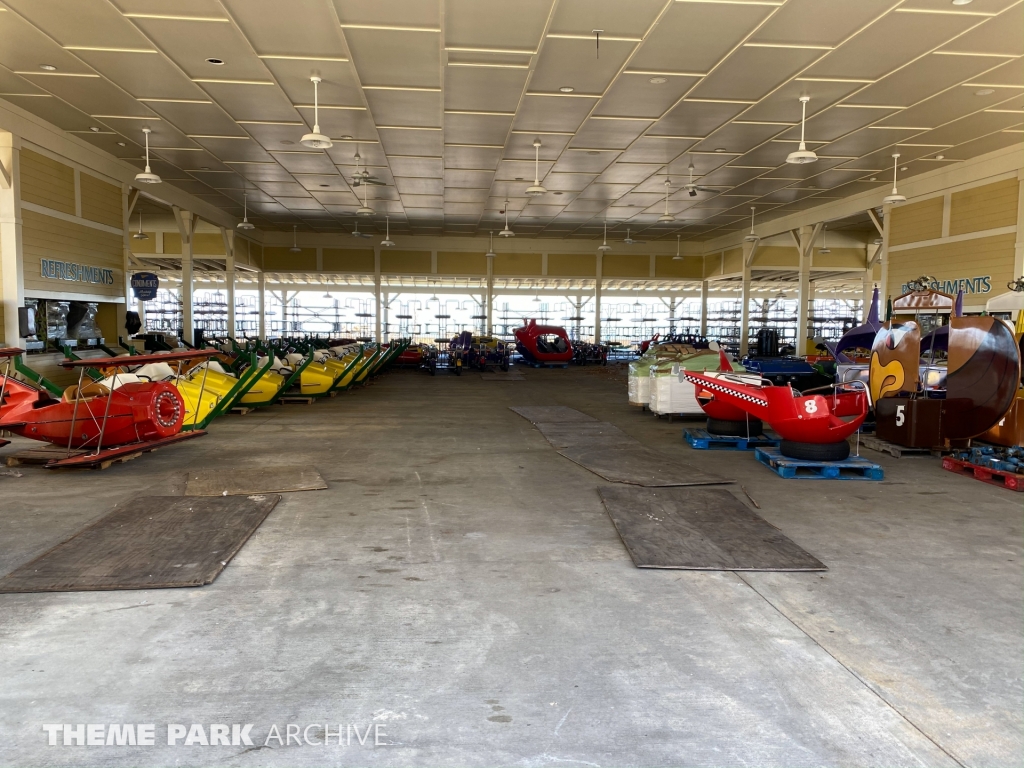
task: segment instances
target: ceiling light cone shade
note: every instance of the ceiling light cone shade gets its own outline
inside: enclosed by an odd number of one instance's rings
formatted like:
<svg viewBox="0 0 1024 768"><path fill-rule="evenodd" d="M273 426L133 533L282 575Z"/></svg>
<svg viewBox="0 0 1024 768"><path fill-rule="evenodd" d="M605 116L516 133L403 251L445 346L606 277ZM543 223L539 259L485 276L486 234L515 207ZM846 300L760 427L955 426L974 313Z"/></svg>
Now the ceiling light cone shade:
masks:
<svg viewBox="0 0 1024 768"><path fill-rule="evenodd" d="M303 136L300 141L301 144L307 147L315 149L325 149L333 146L333 142L329 137L324 135L319 132L319 126L314 126L314 131Z"/></svg>
<svg viewBox="0 0 1024 768"><path fill-rule="evenodd" d="M547 190L542 185L536 184L531 186L526 189L525 194L530 197L536 197L547 193Z"/></svg>
<svg viewBox="0 0 1024 768"><path fill-rule="evenodd" d="M288 249L292 253L301 253L301 248L297 246L293 246Z"/></svg>
<svg viewBox="0 0 1024 768"><path fill-rule="evenodd" d="M370 207L364 205L357 209L356 214L360 216L368 217L374 215L375 211Z"/></svg>
<svg viewBox="0 0 1024 768"><path fill-rule="evenodd" d="M161 177L151 171L150 166L147 164L144 172L137 174L134 179L136 182L150 184L157 184L162 182Z"/></svg>
<svg viewBox="0 0 1024 768"><path fill-rule="evenodd" d="M246 230L246 231L254 229L256 227L246 219L243 219L243 221L238 223L236 228L242 230Z"/></svg>
<svg viewBox="0 0 1024 768"><path fill-rule="evenodd" d="M672 257L672 260L683 260L683 258L681 255L677 255Z"/></svg>
<svg viewBox="0 0 1024 768"><path fill-rule="evenodd" d="M392 247L396 244L395 243L389 239L386 239L382 241L380 245L383 247Z"/></svg>
<svg viewBox="0 0 1024 768"><path fill-rule="evenodd" d="M497 234L501 237L514 237L515 233L511 230L507 226Z"/></svg>
<svg viewBox="0 0 1024 768"><path fill-rule="evenodd" d="M494 258L496 257L496 253L492 251L488 251L485 255L485 257L490 258Z"/></svg>
<svg viewBox="0 0 1024 768"><path fill-rule="evenodd" d="M149 235L143 232L139 232L132 235L132 238L138 240L149 240Z"/></svg>
<svg viewBox="0 0 1024 768"><path fill-rule="evenodd" d="M816 162L818 158L816 154L812 151L807 150L805 145L802 141L798 150L791 153L786 157L786 162L790 164L806 164Z"/></svg>
<svg viewBox="0 0 1024 768"><path fill-rule="evenodd" d="M831 253L831 249L827 247L823 247L819 249L819 253L822 254L827 254Z"/></svg>
<svg viewBox="0 0 1024 768"><path fill-rule="evenodd" d="M606 243L602 243L602 245L598 246L598 250L602 252L610 251L611 250L611 246Z"/></svg>
<svg viewBox="0 0 1024 768"><path fill-rule="evenodd" d="M755 242L759 240L759 237L755 234L749 234L744 237L744 241L749 242Z"/></svg>
<svg viewBox="0 0 1024 768"><path fill-rule="evenodd" d="M673 215L668 214L664 214L656 220L660 223L668 223L676 221Z"/></svg>
<svg viewBox="0 0 1024 768"><path fill-rule="evenodd" d="M883 203L888 204L898 204L906 202L907 198L902 195L897 193L895 189L894 189L893 193L887 196L883 199Z"/></svg>

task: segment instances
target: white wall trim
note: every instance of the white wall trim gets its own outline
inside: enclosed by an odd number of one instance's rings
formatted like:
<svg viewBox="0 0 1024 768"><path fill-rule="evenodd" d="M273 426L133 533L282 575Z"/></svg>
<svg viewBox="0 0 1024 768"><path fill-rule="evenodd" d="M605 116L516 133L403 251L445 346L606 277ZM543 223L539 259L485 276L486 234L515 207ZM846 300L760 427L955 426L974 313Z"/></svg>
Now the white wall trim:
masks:
<svg viewBox="0 0 1024 768"><path fill-rule="evenodd" d="M939 238L892 246L888 247L888 252L892 253L945 244L967 241L1017 232L1017 225L1010 226Z"/></svg>
<svg viewBox="0 0 1024 768"><path fill-rule="evenodd" d="M22 201L21 206L22 210L32 211L36 213L94 229L121 236L125 233L123 230L79 217L71 215L29 202Z"/></svg>

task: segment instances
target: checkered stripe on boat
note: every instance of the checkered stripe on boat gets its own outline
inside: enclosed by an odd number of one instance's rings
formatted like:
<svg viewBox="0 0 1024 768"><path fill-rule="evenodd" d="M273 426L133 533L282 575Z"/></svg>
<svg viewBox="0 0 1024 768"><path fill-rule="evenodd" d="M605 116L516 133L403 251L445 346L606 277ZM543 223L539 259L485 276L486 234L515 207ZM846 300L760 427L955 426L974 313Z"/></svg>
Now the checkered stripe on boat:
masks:
<svg viewBox="0 0 1024 768"><path fill-rule="evenodd" d="M713 380L689 374L690 373L683 373L688 380L695 384L710 390L729 394L751 403L764 406L768 406L768 401L761 397L750 394L746 392L723 385Z"/></svg>

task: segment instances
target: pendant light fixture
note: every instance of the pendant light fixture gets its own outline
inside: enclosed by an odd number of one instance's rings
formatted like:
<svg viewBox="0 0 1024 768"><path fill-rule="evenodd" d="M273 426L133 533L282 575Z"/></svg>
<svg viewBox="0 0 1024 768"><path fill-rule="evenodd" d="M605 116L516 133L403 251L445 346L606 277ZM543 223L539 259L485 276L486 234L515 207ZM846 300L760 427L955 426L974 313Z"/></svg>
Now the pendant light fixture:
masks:
<svg viewBox="0 0 1024 768"><path fill-rule="evenodd" d="M898 193L897 188L897 182L898 160L900 153L893 153L894 163L893 186L892 193L883 199L883 203L894 205L906 202L906 197Z"/></svg>
<svg viewBox="0 0 1024 768"><path fill-rule="evenodd" d="M744 241L749 242L755 242L759 240L759 236L755 235L754 228L755 206L751 206L751 229L749 234L744 237Z"/></svg>
<svg viewBox="0 0 1024 768"><path fill-rule="evenodd" d="M288 249L292 253L300 253L302 249L297 245L297 225L293 225L293 246Z"/></svg>
<svg viewBox="0 0 1024 768"><path fill-rule="evenodd" d="M611 246L607 242L607 220L605 220L604 225L604 235L602 244L598 248L597 250L602 253L606 252L611 250Z"/></svg>
<svg viewBox="0 0 1024 768"><path fill-rule="evenodd" d="M822 247L818 249L820 254L828 254L832 252L827 246L826 237L827 229L827 225L823 225L822 236Z"/></svg>
<svg viewBox="0 0 1024 768"><path fill-rule="evenodd" d="M385 239L380 243L381 247L392 247L396 244L390 239L389 232L389 218L390 217L386 216L386 234Z"/></svg>
<svg viewBox="0 0 1024 768"><path fill-rule="evenodd" d="M674 222L675 220L674 216L670 215L668 210L670 190L671 183L669 178L666 178L664 183L665 189L665 196L664 200L665 204L665 211L663 215L659 217L657 221L660 223L667 223Z"/></svg>
<svg viewBox="0 0 1024 768"><path fill-rule="evenodd" d="M364 194L363 205L357 209L356 214L358 216L368 217L374 215L375 212L373 208L368 206L368 185L363 184Z"/></svg>
<svg viewBox="0 0 1024 768"><path fill-rule="evenodd" d="M148 139L151 129L147 127L142 129L145 136L145 170L135 176L135 181L140 183L153 184L161 183L162 179L156 174L151 171L149 159L149 152Z"/></svg>
<svg viewBox="0 0 1024 768"><path fill-rule="evenodd" d="M530 197L536 197L544 194L548 191L540 184L539 177L539 150L542 144L539 138L535 138L533 145L535 149L535 180L532 186L526 188L526 195Z"/></svg>
<svg viewBox="0 0 1024 768"><path fill-rule="evenodd" d="M300 143L305 146L314 149L325 149L330 148L333 144L332 140L327 136L320 133L320 128L318 122L318 86L321 81L321 77L313 75L310 79L314 86L314 125L312 133L306 134L301 138Z"/></svg>
<svg viewBox="0 0 1024 768"><path fill-rule="evenodd" d="M243 220L236 225L236 228L244 231L255 229L254 225L247 220L247 190L243 190L243 209L244 211Z"/></svg>
<svg viewBox="0 0 1024 768"><path fill-rule="evenodd" d="M491 259L495 258L496 254L493 248L493 230L489 234L489 248L485 256L486 258Z"/></svg>
<svg viewBox="0 0 1024 768"><path fill-rule="evenodd" d="M505 218L505 225L503 230L498 233L500 237L514 237L515 233L509 228L508 221L508 211L509 201L506 197L504 210Z"/></svg>
<svg viewBox="0 0 1024 768"><path fill-rule="evenodd" d="M142 212L140 209L139 216L139 231L131 236L132 238L141 241L149 239L149 235L143 232L142 227Z"/></svg>
<svg viewBox="0 0 1024 768"><path fill-rule="evenodd" d="M676 254L673 258L673 260L684 260L680 253L680 245L681 235L677 234L677 250Z"/></svg>
<svg viewBox="0 0 1024 768"><path fill-rule="evenodd" d="M809 96L801 96L800 101L802 105L801 134L800 144L798 150L791 153L786 157L786 162L790 164L805 164L817 161L817 155L812 151L807 150L805 138L806 105L810 98Z"/></svg>

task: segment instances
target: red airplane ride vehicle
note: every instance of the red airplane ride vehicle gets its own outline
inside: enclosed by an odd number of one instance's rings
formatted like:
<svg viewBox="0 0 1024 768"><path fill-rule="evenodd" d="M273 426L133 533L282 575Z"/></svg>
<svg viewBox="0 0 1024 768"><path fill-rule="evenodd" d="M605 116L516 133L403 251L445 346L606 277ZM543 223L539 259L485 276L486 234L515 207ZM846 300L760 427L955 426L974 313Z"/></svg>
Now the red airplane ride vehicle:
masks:
<svg viewBox="0 0 1024 768"><path fill-rule="evenodd" d="M848 457L851 449L845 439L858 430L867 415L869 404L866 390L861 382L839 385L827 394L802 394L787 386L755 386L732 380L728 374L714 378L694 372L684 371L685 377L697 387L711 393L712 401L732 406L770 425L781 438L780 453L791 458L824 461L838 461Z"/></svg>
<svg viewBox="0 0 1024 768"><path fill-rule="evenodd" d="M0 360L6 359L8 364L0 378L0 428L21 436L51 443L68 449L68 457L48 462L47 467L96 466L121 456L141 452L206 434L200 430L182 433L185 405L177 389L169 382L136 381L122 373L122 382L118 381L118 368L155 362L168 362L217 355L217 350L189 350L184 352L66 361L62 363L65 367L96 368L107 374L103 381L84 383L80 375L79 384L67 388L60 399L14 378L10 373L10 361L24 350L9 348L0 350Z"/></svg>

